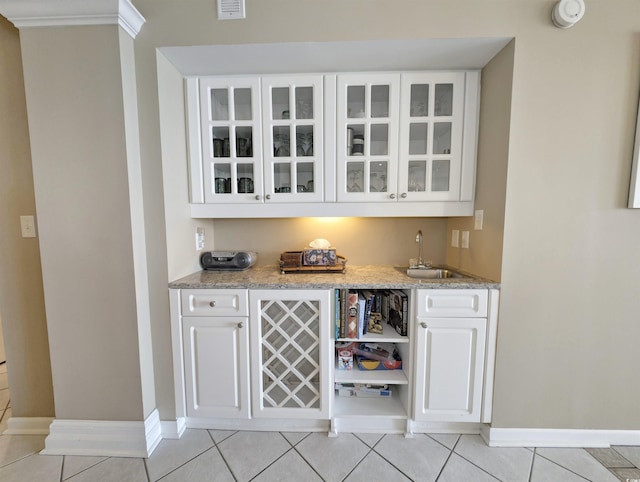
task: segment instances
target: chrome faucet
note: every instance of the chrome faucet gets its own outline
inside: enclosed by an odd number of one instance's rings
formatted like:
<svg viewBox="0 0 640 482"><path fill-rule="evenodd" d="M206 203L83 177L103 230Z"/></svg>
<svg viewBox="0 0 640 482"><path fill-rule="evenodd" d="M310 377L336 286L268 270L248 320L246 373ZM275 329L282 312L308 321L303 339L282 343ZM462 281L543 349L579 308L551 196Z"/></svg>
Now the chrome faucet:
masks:
<svg viewBox="0 0 640 482"><path fill-rule="evenodd" d="M416 236L416 243L419 243L418 264L417 268L421 268L424 267L423 258L423 235L421 230L419 230Z"/></svg>

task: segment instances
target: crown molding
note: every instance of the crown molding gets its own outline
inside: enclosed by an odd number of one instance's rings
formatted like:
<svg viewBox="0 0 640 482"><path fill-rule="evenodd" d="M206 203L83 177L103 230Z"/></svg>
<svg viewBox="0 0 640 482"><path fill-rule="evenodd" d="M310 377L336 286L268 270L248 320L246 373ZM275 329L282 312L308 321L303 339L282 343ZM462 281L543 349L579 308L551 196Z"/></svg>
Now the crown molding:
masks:
<svg viewBox="0 0 640 482"><path fill-rule="evenodd" d="M0 13L15 25L18 29L36 27L75 26L92 25L120 25L134 40L145 22L144 18L129 0L0 0Z"/></svg>

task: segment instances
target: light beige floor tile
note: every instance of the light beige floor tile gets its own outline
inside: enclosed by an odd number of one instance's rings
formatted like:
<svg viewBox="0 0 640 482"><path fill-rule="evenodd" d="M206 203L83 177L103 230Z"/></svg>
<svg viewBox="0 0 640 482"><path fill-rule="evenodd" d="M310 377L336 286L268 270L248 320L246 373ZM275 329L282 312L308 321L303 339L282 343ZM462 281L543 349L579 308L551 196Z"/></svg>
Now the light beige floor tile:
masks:
<svg viewBox="0 0 640 482"><path fill-rule="evenodd" d="M218 448L237 480L241 482L250 480L289 450L291 446L279 432L247 432L238 432L218 444Z"/></svg>
<svg viewBox="0 0 640 482"><path fill-rule="evenodd" d="M7 430L8 426L8 420L11 418L12 414L12 410L11 408L7 408L3 413L1 418L0 419L0 434Z"/></svg>
<svg viewBox="0 0 640 482"><path fill-rule="evenodd" d="M62 480L65 480L97 464L107 459L107 457L79 456L65 456L64 458L62 474Z"/></svg>
<svg viewBox="0 0 640 482"><path fill-rule="evenodd" d="M5 371L5 373L0 373L0 389L5 389L9 387L8 382L8 375Z"/></svg>
<svg viewBox="0 0 640 482"><path fill-rule="evenodd" d="M344 482L360 482L383 481L390 481L397 482L410 480L397 469L378 454L372 451L366 456L348 476Z"/></svg>
<svg viewBox="0 0 640 482"><path fill-rule="evenodd" d="M636 467L640 469L640 446L614 446L613 448Z"/></svg>
<svg viewBox="0 0 640 482"><path fill-rule="evenodd" d="M410 478L414 480L429 481L435 481L450 454L449 450L437 442L423 434L419 434L412 438L406 438L401 435L386 435L376 446L374 450Z"/></svg>
<svg viewBox="0 0 640 482"><path fill-rule="evenodd" d="M232 435L236 433L238 431L220 430L208 430L209 433L213 439L216 444L221 442Z"/></svg>
<svg viewBox="0 0 640 482"><path fill-rule="evenodd" d="M0 409L4 410L5 409L9 406L10 402L10 392L8 388L4 388L6 389L0 389Z"/></svg>
<svg viewBox="0 0 640 482"><path fill-rule="evenodd" d="M307 432L282 432L282 435L288 440L290 444L294 446L298 444L298 443L309 435L309 433Z"/></svg>
<svg viewBox="0 0 640 482"><path fill-rule="evenodd" d="M291 449L265 470L256 476L252 481L259 482L298 482L302 481L307 482L323 481L295 450Z"/></svg>
<svg viewBox="0 0 640 482"><path fill-rule="evenodd" d="M213 447L162 478L160 482L183 482L187 481L202 482L233 482L234 479L216 447Z"/></svg>
<svg viewBox="0 0 640 482"><path fill-rule="evenodd" d="M460 435L458 434L426 434L433 439L450 449L453 449L455 445L459 439Z"/></svg>
<svg viewBox="0 0 640 482"><path fill-rule="evenodd" d="M180 439L166 439L161 441L158 446L147 460L147 468L152 481L157 480L172 471L214 446L209 433L205 430L187 429Z"/></svg>
<svg viewBox="0 0 640 482"><path fill-rule="evenodd" d="M531 475L530 482L584 482L588 480L540 456L535 455ZM600 479L592 479L596 481Z"/></svg>
<svg viewBox="0 0 640 482"><path fill-rule="evenodd" d="M138 458L120 458L112 457L68 479L67 482L137 482L148 482L148 480L144 465L144 459Z"/></svg>
<svg viewBox="0 0 640 482"><path fill-rule="evenodd" d="M4 435L0 437L0 467L16 461L29 455L37 453L43 449L45 437L44 435Z"/></svg>
<svg viewBox="0 0 640 482"><path fill-rule="evenodd" d="M586 451L603 465L608 468L612 468L619 467L617 468L633 467L633 464L613 448L587 448Z"/></svg>
<svg viewBox="0 0 640 482"><path fill-rule="evenodd" d="M513 482L527 481L529 476L530 471L533 458L533 452L524 448L508 448L488 447L479 435L462 435L454 450L459 455L489 473L502 480Z"/></svg>
<svg viewBox="0 0 640 482"><path fill-rule="evenodd" d="M454 453L452 453L443 470L438 478L438 482L494 482L499 480L496 478Z"/></svg>
<svg viewBox="0 0 640 482"><path fill-rule="evenodd" d="M569 470L589 480L595 480L599 482L617 482L616 477L585 450L580 448L538 448L536 451L537 456L544 457Z"/></svg>
<svg viewBox="0 0 640 482"><path fill-rule="evenodd" d="M303 457L325 481L342 481L364 457L369 452L369 448L352 434L342 433L333 438L328 436L324 433L312 433L297 445L296 449Z"/></svg>
<svg viewBox="0 0 640 482"><path fill-rule="evenodd" d="M354 435L368 446L373 447L381 440L384 434L372 433L356 433Z"/></svg>
<svg viewBox="0 0 640 482"><path fill-rule="evenodd" d="M0 480L3 482L58 482L60 478L63 456L43 456L35 454L21 459L13 463L0 468Z"/></svg>

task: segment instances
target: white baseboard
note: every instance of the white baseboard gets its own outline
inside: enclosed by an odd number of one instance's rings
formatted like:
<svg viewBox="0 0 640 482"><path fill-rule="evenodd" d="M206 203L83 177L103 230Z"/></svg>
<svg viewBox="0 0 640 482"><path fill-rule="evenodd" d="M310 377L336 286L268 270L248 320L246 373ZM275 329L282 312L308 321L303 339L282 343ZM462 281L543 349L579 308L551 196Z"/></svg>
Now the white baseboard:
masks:
<svg viewBox="0 0 640 482"><path fill-rule="evenodd" d="M164 439L180 439L187 427L185 417L180 417L175 421L161 421L162 437Z"/></svg>
<svg viewBox="0 0 640 482"><path fill-rule="evenodd" d="M144 421L102 421L80 420L63 420L55 419L51 425L49 435L45 441L45 447L40 453L44 455L75 455L98 456L133 457L149 457L162 438L161 425L157 410L154 410L150 416Z"/></svg>
<svg viewBox="0 0 640 482"><path fill-rule="evenodd" d="M640 445L640 430L592 430L570 429L528 429L494 428L484 427L481 434L487 444L493 447L609 447L613 445Z"/></svg>
<svg viewBox="0 0 640 482"><path fill-rule="evenodd" d="M7 429L2 433L5 435L48 435L50 431L50 425L54 419L49 417L10 417L7 423Z"/></svg>

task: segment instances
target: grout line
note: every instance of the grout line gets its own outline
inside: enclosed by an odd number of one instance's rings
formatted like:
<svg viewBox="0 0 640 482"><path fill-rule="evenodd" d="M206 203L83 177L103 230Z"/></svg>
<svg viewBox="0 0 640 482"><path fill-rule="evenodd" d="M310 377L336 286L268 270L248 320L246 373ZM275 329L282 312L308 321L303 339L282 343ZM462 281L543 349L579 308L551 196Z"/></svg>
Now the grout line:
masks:
<svg viewBox="0 0 640 482"><path fill-rule="evenodd" d="M533 469L537 452L537 448L533 446L531 462L529 470L528 481L528 482L532 482L531 481L533 473Z"/></svg>
<svg viewBox="0 0 640 482"><path fill-rule="evenodd" d="M537 453L537 449L538 448L534 449L534 459L536 455L537 456L546 460L579 477L585 480L589 481L590 480L581 475L553 460L549 458ZM588 453L584 448L579 448L579 449L584 451ZM601 463L594 458L598 464L602 465ZM533 466L533 461L532 464Z"/></svg>
<svg viewBox="0 0 640 482"><path fill-rule="evenodd" d="M455 450L462 439L463 434L459 434L458 439L455 444L451 451L468 463L472 465L481 471L487 474L491 477L499 481L501 480L499 477L473 462L460 453Z"/></svg>

